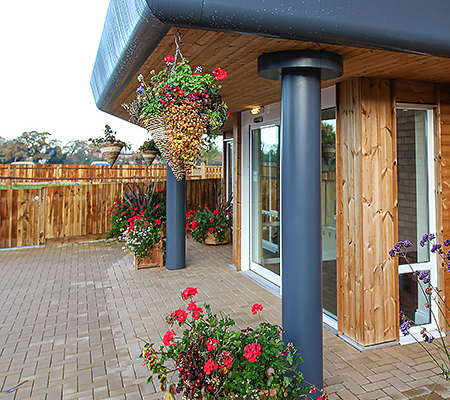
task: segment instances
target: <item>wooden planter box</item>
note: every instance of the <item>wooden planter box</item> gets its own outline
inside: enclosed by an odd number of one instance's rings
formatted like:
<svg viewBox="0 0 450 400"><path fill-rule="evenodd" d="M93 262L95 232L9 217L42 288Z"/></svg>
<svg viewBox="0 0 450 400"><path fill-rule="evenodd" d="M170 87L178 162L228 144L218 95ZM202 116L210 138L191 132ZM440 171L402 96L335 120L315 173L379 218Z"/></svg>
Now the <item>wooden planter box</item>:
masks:
<svg viewBox="0 0 450 400"><path fill-rule="evenodd" d="M138 262L136 255L133 260L134 261L135 269L137 270L145 268L158 267L163 267L163 261L164 257L163 256L162 241L160 241L154 245L151 251L151 258L146 257Z"/></svg>
<svg viewBox="0 0 450 400"><path fill-rule="evenodd" d="M207 233L207 235L205 239L204 244L211 245L217 245L226 244L230 242L231 240L231 230L229 229L227 229L224 239L222 242L218 242L218 241L215 236L215 234Z"/></svg>

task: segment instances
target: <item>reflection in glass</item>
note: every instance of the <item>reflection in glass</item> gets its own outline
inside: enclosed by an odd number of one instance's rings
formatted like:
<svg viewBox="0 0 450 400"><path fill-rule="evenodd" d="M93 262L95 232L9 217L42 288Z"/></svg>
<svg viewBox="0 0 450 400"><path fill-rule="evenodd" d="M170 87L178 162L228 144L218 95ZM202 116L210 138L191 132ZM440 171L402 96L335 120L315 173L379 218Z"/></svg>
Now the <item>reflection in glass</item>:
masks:
<svg viewBox="0 0 450 400"><path fill-rule="evenodd" d="M251 258L253 262L280 276L280 262L279 245L280 223L279 215L280 205L280 190L279 186L280 176L279 126L270 126L252 131L252 159L251 208L252 212L251 219Z"/></svg>
<svg viewBox="0 0 450 400"><path fill-rule="evenodd" d="M411 320L417 325L421 325L431 323L431 309L427 307L431 302L431 297L425 293L426 288L430 287L430 283L425 284L421 281L416 279L413 273L405 273L399 275L400 303L400 308L405 314L407 318Z"/></svg>
<svg viewBox="0 0 450 400"><path fill-rule="evenodd" d="M423 235L429 231L427 160L427 114L426 110L417 110L397 109L397 149L398 171L398 236L402 241L407 239L414 244L408 251L407 256L410 263L429 262L429 250L427 246L423 247L418 246ZM399 259L399 264L406 264L405 259Z"/></svg>
<svg viewBox="0 0 450 400"><path fill-rule="evenodd" d="M323 308L325 313L333 319L337 319L337 244L336 221L336 148L336 127L335 108L322 110L322 257L323 279Z"/></svg>

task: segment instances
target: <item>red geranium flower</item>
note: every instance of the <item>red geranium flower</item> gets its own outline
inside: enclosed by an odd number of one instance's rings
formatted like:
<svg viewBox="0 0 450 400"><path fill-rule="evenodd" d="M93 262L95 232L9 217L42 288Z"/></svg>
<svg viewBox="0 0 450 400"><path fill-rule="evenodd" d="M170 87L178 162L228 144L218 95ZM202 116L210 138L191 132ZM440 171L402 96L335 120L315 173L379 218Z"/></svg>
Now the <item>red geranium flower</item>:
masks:
<svg viewBox="0 0 450 400"><path fill-rule="evenodd" d="M214 233L214 228L210 227L209 230L209 231L211 234Z"/></svg>
<svg viewBox="0 0 450 400"><path fill-rule="evenodd" d="M212 217L210 220L210 223L213 223L214 221L214 219Z"/></svg>
<svg viewBox="0 0 450 400"><path fill-rule="evenodd" d="M260 345L255 343L250 343L252 344L247 344L244 348L244 357L248 359L248 361L252 363L256 361L258 356L261 355L261 347Z"/></svg>
<svg viewBox="0 0 450 400"><path fill-rule="evenodd" d="M189 287L187 287L181 294L182 300L187 300L188 298L193 297L198 293L197 288Z"/></svg>
<svg viewBox="0 0 450 400"><path fill-rule="evenodd" d="M191 225L192 229L195 229L198 225L198 221L196 220L194 220Z"/></svg>
<svg viewBox="0 0 450 400"><path fill-rule="evenodd" d="M171 331L167 331L163 338L163 343L165 346L169 346L170 345L170 341L174 338L175 334L175 333L172 329Z"/></svg>
<svg viewBox="0 0 450 400"><path fill-rule="evenodd" d="M219 213L219 212L217 209L213 211L213 213L216 217Z"/></svg>
<svg viewBox="0 0 450 400"><path fill-rule="evenodd" d="M160 219L156 219L155 222L157 225L161 225L162 221Z"/></svg>
<svg viewBox="0 0 450 400"><path fill-rule="evenodd" d="M227 72L223 69L219 67L216 67L212 72L212 73L215 77L216 80L220 81L226 78L227 76Z"/></svg>
<svg viewBox="0 0 450 400"><path fill-rule="evenodd" d="M174 62L175 59L174 56L168 56L164 58L164 61L166 64L170 64L168 63Z"/></svg>
<svg viewBox="0 0 450 400"><path fill-rule="evenodd" d="M261 304L255 303L252 307L252 309L251 310L253 315L256 315L258 312L263 310L263 306Z"/></svg>
<svg viewBox="0 0 450 400"><path fill-rule="evenodd" d="M204 372L208 375L210 375L211 374L213 370L215 370L219 368L219 365L216 363L211 360L213 359L210 359L205 363L204 368Z"/></svg>

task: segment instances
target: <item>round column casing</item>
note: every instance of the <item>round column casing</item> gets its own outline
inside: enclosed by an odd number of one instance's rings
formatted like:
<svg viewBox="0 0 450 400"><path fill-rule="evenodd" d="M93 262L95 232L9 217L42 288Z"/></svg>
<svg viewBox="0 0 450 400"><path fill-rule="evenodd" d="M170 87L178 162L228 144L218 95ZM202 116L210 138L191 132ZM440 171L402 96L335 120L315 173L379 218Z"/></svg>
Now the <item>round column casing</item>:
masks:
<svg viewBox="0 0 450 400"><path fill-rule="evenodd" d="M283 339L285 343L291 343L300 348L304 362L299 366L307 382L323 388L322 278L322 247L321 200L321 79L332 79L342 74L342 59L338 54L316 51L284 51L261 55L258 59L258 76L282 81L281 152L281 241L282 325L285 331Z"/></svg>
<svg viewBox="0 0 450 400"><path fill-rule="evenodd" d="M166 225L166 269L171 270L175 270L185 268L185 252L186 248L185 227L186 201L186 180L184 179L177 181L170 167L167 167L167 203L166 210L167 214Z"/></svg>

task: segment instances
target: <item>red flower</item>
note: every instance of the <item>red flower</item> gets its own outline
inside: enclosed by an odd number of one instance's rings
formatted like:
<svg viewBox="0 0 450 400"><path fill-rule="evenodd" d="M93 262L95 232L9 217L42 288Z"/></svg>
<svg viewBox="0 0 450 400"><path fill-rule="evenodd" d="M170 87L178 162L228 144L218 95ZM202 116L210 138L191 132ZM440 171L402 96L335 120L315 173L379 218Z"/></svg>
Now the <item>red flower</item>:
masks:
<svg viewBox="0 0 450 400"><path fill-rule="evenodd" d="M197 288L189 287L187 287L181 294L182 300L186 300L189 298L193 297L197 294L198 294Z"/></svg>
<svg viewBox="0 0 450 400"><path fill-rule="evenodd" d="M195 311L196 307L197 309L196 303L197 302L195 302L191 300L191 301L188 306L187 309L189 311Z"/></svg>
<svg viewBox="0 0 450 400"><path fill-rule="evenodd" d="M247 344L244 348L244 357L248 359L248 361L252 363L256 361L258 356L261 355L261 347L260 345L255 343L250 343L252 344Z"/></svg>
<svg viewBox="0 0 450 400"><path fill-rule="evenodd" d="M156 209L159 209L161 206L161 204L157 204L156 207Z"/></svg>
<svg viewBox="0 0 450 400"><path fill-rule="evenodd" d="M155 191L158 193L162 193L163 191L163 189L159 188Z"/></svg>
<svg viewBox="0 0 450 400"><path fill-rule="evenodd" d="M212 73L215 77L216 80L220 81L226 78L227 76L227 72L223 69L219 67L216 67L212 72Z"/></svg>
<svg viewBox="0 0 450 400"><path fill-rule="evenodd" d="M175 333L172 329L171 331L167 331L163 338L163 343L165 346L169 346L170 345L170 341L174 338L175 334Z"/></svg>
<svg viewBox="0 0 450 400"><path fill-rule="evenodd" d="M209 230L209 231L211 234L214 233L214 228L210 227Z"/></svg>
<svg viewBox="0 0 450 400"><path fill-rule="evenodd" d="M228 356L224 362L225 367L229 370L230 368L231 370L231 366L233 361L233 357L231 357L231 354L230 356L228 352Z"/></svg>
<svg viewBox="0 0 450 400"><path fill-rule="evenodd" d="M188 315L188 313L180 308L172 313L171 316L176 318L180 323L183 323L186 319Z"/></svg>
<svg viewBox="0 0 450 400"><path fill-rule="evenodd" d="M146 225L149 225L149 221L144 221L145 226Z"/></svg>
<svg viewBox="0 0 450 400"><path fill-rule="evenodd" d="M174 56L170 56L172 55L165 57L164 60L165 63L168 64L172 62L174 62L175 59Z"/></svg>
<svg viewBox="0 0 450 400"><path fill-rule="evenodd" d="M214 221L214 219L212 217L210 220L210 223L213 223Z"/></svg>
<svg viewBox="0 0 450 400"><path fill-rule="evenodd" d="M252 309L251 310L253 315L256 315L258 312L263 310L263 306L260 304L255 303L252 307Z"/></svg>
<svg viewBox="0 0 450 400"><path fill-rule="evenodd" d="M210 359L205 363L204 368L204 372L208 375L210 375L211 374L213 370L215 370L219 368L219 365L216 363L211 360L213 359Z"/></svg>
<svg viewBox="0 0 450 400"><path fill-rule="evenodd" d="M216 344L218 344L218 340L215 338L209 338L207 342L206 343L207 348L209 352L210 352L216 349Z"/></svg>
<svg viewBox="0 0 450 400"><path fill-rule="evenodd" d="M195 229L198 225L198 221L196 220L194 220L191 225L192 229Z"/></svg>
<svg viewBox="0 0 450 400"><path fill-rule="evenodd" d="M213 211L213 213L216 217L219 213L219 212L217 209Z"/></svg>
<svg viewBox="0 0 450 400"><path fill-rule="evenodd" d="M192 315L194 320L197 321L199 318L201 313L203 313L203 309L201 307L197 307L194 311Z"/></svg>
<svg viewBox="0 0 450 400"><path fill-rule="evenodd" d="M157 225L161 225L162 221L160 219L156 219L155 222Z"/></svg>

